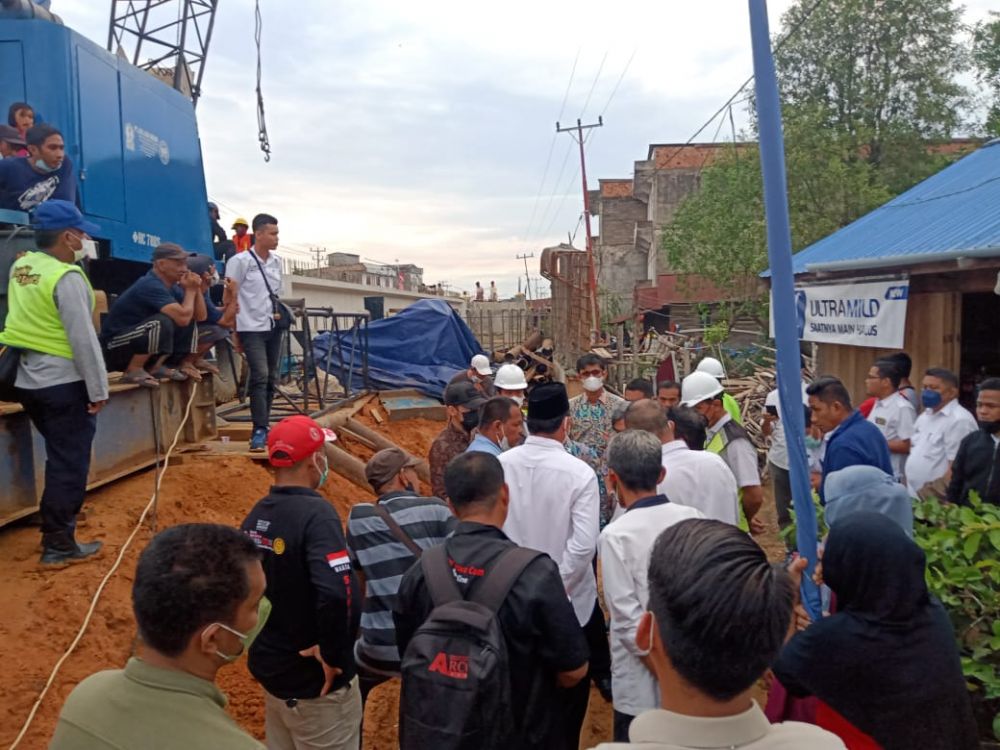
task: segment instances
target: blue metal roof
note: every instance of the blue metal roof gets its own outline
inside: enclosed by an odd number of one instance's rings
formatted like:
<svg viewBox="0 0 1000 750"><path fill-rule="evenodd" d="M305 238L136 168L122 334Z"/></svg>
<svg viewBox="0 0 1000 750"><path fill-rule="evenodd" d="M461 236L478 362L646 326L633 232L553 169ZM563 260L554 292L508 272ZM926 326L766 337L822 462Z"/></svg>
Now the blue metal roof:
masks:
<svg viewBox="0 0 1000 750"><path fill-rule="evenodd" d="M795 274L824 270L844 270L909 265L961 257L1000 257L1000 139L995 139L854 222L808 247L792 257Z"/></svg>

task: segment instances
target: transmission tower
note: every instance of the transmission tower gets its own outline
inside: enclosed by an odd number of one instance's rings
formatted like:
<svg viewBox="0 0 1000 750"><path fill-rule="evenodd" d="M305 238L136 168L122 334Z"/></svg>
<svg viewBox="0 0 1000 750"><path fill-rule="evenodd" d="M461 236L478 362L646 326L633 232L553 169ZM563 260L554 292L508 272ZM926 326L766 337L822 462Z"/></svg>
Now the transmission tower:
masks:
<svg viewBox="0 0 1000 750"><path fill-rule="evenodd" d="M148 71L191 98L195 106L200 95L205 62L213 29L218 0L112 0L108 42L108 50L125 58L138 67Z"/></svg>

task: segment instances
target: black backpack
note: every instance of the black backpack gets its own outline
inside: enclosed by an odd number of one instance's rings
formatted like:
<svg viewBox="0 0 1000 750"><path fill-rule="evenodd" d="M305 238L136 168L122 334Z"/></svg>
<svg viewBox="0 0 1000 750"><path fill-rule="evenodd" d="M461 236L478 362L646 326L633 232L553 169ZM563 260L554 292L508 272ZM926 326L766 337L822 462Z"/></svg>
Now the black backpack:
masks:
<svg viewBox="0 0 1000 750"><path fill-rule="evenodd" d="M511 709L511 693L507 646L496 614L513 584L531 561L543 553L517 546L505 550L468 600L464 598L453 575L445 547L441 545L425 550L420 562L434 608L426 620L416 631L402 655L399 738L401 750L488 750L510 748L518 735Z"/></svg>

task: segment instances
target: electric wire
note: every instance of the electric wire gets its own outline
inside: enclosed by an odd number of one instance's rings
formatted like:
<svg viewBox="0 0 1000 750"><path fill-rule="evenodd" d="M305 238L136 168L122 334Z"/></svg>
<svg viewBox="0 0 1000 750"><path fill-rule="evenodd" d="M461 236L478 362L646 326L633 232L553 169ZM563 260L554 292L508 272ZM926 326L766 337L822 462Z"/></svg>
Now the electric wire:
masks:
<svg viewBox="0 0 1000 750"><path fill-rule="evenodd" d="M256 85L257 107L258 135L259 144L264 156L264 161L269 163L271 156L271 149L265 119L264 101L262 91L262 67L261 58L262 18L259 0L255 0L255 29L254 36L257 60L256 67Z"/></svg>
<svg viewBox="0 0 1000 750"><path fill-rule="evenodd" d="M29 713L21 729L8 749L15 750L26 735L45 697L52 686L61 668L80 642L90 623L104 589L123 561L125 554L141 528L150 512L154 510L163 478L169 465L170 458L188 421L197 391L197 387L192 387L182 420L168 449L164 455L163 469L157 475L153 494L141 514L135 526L119 550L117 558L98 586L79 630L70 645L56 663L45 684Z"/></svg>

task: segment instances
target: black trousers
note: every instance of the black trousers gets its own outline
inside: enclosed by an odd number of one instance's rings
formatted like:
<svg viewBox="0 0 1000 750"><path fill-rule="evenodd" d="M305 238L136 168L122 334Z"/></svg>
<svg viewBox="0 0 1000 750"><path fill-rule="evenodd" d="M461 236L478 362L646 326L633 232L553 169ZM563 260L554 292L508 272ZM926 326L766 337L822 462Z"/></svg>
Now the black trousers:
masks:
<svg viewBox="0 0 1000 750"><path fill-rule="evenodd" d="M126 367L133 356L140 354L151 355L144 366L164 355L168 355L164 364L169 367L177 366L186 355L195 351L197 325L193 322L186 326L178 326L166 314L158 313L102 341L107 368L111 371L121 371Z"/></svg>
<svg viewBox="0 0 1000 750"><path fill-rule="evenodd" d="M588 675L592 680L611 677L611 659L609 642L606 623L603 611L596 599L590 619L583 627L590 652L589 669Z"/></svg>
<svg viewBox="0 0 1000 750"><path fill-rule="evenodd" d="M83 381L38 389L17 389L18 397L35 428L44 439L46 452L45 484L41 500L42 534L74 532L76 516L84 501L91 457L91 448L96 429L96 415L87 414L89 398Z"/></svg>
<svg viewBox="0 0 1000 750"><path fill-rule="evenodd" d="M629 728L635 716L627 714L614 710L613 713L613 741L625 743L629 742Z"/></svg>
<svg viewBox="0 0 1000 750"><path fill-rule="evenodd" d="M283 330L272 330L264 332L239 332L239 338L245 354L249 369L249 395L251 416L254 429L269 427L271 407L276 390L279 374Z"/></svg>
<svg viewBox="0 0 1000 750"><path fill-rule="evenodd" d="M579 750L580 736L589 701L590 691L590 681L589 677L584 677L579 683L571 688L556 688L556 703L558 714L555 718L556 725L562 731L554 731L552 735L560 735L553 738L552 750Z"/></svg>

